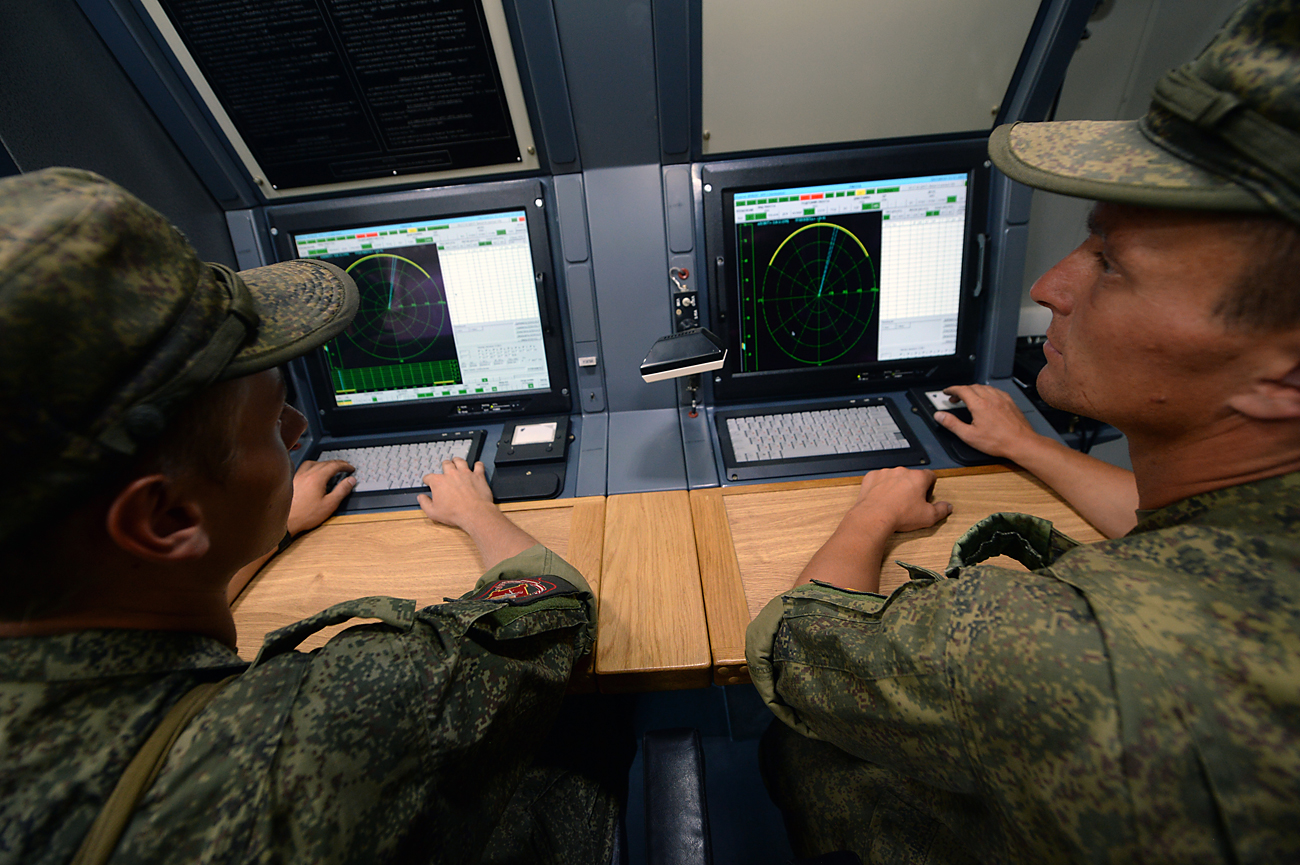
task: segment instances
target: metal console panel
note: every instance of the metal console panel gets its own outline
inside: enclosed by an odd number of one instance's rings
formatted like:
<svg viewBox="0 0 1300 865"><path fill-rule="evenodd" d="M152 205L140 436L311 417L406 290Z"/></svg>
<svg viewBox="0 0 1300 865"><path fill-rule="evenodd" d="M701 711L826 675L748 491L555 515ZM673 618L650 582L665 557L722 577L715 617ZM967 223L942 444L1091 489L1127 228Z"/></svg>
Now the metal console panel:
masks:
<svg viewBox="0 0 1300 865"><path fill-rule="evenodd" d="M609 435L607 495L686 489L687 485L681 430L676 407L609 413Z"/></svg>

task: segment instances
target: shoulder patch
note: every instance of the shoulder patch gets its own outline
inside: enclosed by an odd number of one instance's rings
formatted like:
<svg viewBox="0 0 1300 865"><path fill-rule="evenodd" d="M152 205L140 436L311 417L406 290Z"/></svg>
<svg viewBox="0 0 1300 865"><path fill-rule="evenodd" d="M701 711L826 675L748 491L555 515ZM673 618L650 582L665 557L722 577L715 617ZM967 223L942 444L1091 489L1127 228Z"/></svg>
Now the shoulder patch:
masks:
<svg viewBox="0 0 1300 865"><path fill-rule="evenodd" d="M567 581L555 575L550 574L521 579L501 579L488 584L467 599L472 600L483 600L504 603L514 606L526 605L543 598L578 594L579 590Z"/></svg>

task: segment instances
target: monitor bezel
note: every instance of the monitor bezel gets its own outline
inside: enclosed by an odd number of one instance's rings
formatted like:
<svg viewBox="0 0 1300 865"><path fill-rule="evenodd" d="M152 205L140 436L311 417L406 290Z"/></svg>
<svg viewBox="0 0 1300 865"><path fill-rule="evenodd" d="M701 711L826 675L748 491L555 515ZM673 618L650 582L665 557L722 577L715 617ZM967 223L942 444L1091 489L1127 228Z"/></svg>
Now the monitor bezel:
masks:
<svg viewBox="0 0 1300 865"><path fill-rule="evenodd" d="M884 393L928 382L972 382L976 369L976 345L984 312L984 293L974 296L979 280L978 236L987 232L989 172L986 135L941 141L903 144L794 156L766 157L702 164L700 175L708 282L710 328L730 347L732 343L733 268L735 257L735 230L731 206L737 193L769 189L946 174L965 174L969 177L957 343L953 355L931 358L911 358L807 369L738 373L739 359L730 350L723 368L711 374L714 401L728 403L835 395Z"/></svg>
<svg viewBox="0 0 1300 865"><path fill-rule="evenodd" d="M458 424L491 422L497 418L567 413L572 409L568 364L546 212L544 191L538 180L523 180L267 207L265 214L277 261L296 258L293 237L314 232L521 210L525 213L550 386L548 390L436 397L394 404L374 403L357 406L337 405L320 348L303 358L323 429L331 436L381 431L413 430Z"/></svg>

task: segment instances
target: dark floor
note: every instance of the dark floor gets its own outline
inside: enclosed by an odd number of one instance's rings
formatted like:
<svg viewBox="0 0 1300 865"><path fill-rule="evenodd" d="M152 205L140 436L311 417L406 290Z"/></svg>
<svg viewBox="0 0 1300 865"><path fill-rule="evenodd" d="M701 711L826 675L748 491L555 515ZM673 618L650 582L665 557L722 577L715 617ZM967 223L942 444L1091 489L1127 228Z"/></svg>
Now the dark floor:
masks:
<svg viewBox="0 0 1300 865"><path fill-rule="evenodd" d="M779 812L772 804L761 781L757 763L758 740L773 717L751 686L742 685L636 695L634 719L638 750L629 778L627 825L629 862L633 865L645 864L643 769L640 739L647 730L678 727L696 727L701 733L705 755L706 792L714 863L756 865L786 865L792 856Z"/></svg>

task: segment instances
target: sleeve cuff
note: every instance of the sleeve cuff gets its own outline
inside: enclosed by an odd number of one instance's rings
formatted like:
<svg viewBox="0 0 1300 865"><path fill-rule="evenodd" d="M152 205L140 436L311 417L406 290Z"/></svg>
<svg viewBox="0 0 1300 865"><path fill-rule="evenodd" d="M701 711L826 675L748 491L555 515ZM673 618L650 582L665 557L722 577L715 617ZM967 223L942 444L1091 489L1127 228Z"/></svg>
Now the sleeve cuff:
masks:
<svg viewBox="0 0 1300 865"><path fill-rule="evenodd" d="M485 572L476 583L475 591L491 582L504 579L515 579L531 577L543 574L553 574L560 577L577 587L591 594L591 588L577 569L543 545L539 543L522 552L504 560Z"/></svg>
<svg viewBox="0 0 1300 865"><path fill-rule="evenodd" d="M585 579L577 569L540 543L499 563L485 572L478 580L474 588L468 595L473 595L490 583L500 580L523 579L548 574L560 577L581 591L580 597L585 607L593 641L597 624L597 613L594 593Z"/></svg>
<svg viewBox="0 0 1300 865"><path fill-rule="evenodd" d="M781 699L776 690L776 676L773 665L773 646L783 622L786 598L783 594L770 601L748 627L746 633L746 660L751 679L761 698L775 716L798 733L812 739L820 738L802 721L794 710Z"/></svg>

